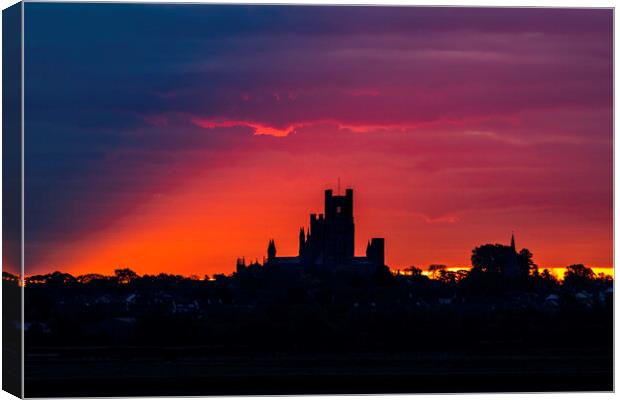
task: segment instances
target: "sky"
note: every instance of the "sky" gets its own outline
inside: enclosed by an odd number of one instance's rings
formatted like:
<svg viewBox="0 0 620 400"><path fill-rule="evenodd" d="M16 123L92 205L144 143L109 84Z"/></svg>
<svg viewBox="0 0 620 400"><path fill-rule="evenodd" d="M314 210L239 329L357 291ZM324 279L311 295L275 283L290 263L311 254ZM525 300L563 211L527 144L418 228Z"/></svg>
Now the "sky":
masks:
<svg viewBox="0 0 620 400"><path fill-rule="evenodd" d="M576 263L594 267L612 267L613 246L612 9L554 9L186 5L26 3L25 8L25 274L55 271L111 273L115 268L128 267L142 274L164 272L200 276L233 272L237 257L262 260L269 240L274 238L279 255L295 255L300 226L307 226L310 212L322 212L324 189L353 187L355 195L356 253L362 254L369 237L386 237L386 263L394 269L438 263L467 267L473 247L486 243L508 243L514 231L518 248L530 248L539 267L560 267Z"/></svg>

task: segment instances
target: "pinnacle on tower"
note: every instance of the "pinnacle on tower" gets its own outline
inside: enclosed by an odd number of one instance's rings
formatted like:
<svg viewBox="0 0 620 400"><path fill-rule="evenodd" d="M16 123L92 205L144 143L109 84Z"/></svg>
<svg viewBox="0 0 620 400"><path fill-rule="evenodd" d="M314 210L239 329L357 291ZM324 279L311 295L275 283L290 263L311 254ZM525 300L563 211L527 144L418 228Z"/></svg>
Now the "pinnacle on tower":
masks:
<svg viewBox="0 0 620 400"><path fill-rule="evenodd" d="M273 239L272 238L269 242L267 251L268 259L274 259L276 256L276 250L275 243Z"/></svg>
<svg viewBox="0 0 620 400"><path fill-rule="evenodd" d="M303 226L300 228L299 239L299 255L300 257L303 255L306 244L306 237L305 232Z"/></svg>

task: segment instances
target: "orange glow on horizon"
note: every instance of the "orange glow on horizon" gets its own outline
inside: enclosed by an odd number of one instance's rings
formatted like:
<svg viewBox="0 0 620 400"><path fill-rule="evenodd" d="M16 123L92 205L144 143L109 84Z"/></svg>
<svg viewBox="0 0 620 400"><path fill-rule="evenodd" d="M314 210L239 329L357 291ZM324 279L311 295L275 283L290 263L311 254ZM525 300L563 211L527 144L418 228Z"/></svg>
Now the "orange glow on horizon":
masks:
<svg viewBox="0 0 620 400"><path fill-rule="evenodd" d="M549 270L554 277L559 280L563 280L564 274L566 270L566 267L551 267L547 268L539 268L539 274L545 269ZM606 267L589 267L597 277L601 274L614 278L614 268ZM213 281L217 280L213 276L203 277L193 275L185 276L191 279ZM445 270L455 272L461 270L469 271L472 267L468 266L466 267L447 267ZM409 271L400 269L389 269L395 275L410 275ZM167 271L161 271L157 272L145 273L146 274L157 275L160 273L172 273ZM25 280L19 279L17 284L24 287L26 284ZM430 275L429 271L425 269L421 273L426 276ZM24 278L30 278L34 275L28 275ZM76 276L80 276L77 273Z"/></svg>
<svg viewBox="0 0 620 400"><path fill-rule="evenodd" d="M557 279L562 280L567 267L539 267L538 271L541 273L545 269L549 270L552 275ZM614 268L610 267L589 267L595 274L597 276L602 273L602 274L610 276L614 279ZM445 270L455 272L461 270L469 271L471 268L471 266L464 267L447 267ZM392 270L393 273L397 275L409 275L408 271L404 270ZM427 276L429 275L429 271L423 268L422 274Z"/></svg>
<svg viewBox="0 0 620 400"><path fill-rule="evenodd" d="M515 230L517 247L531 249L536 264L561 266L580 263L599 268L612 267L612 227L574 213L569 219L556 208L541 211L537 206L509 207L482 204L476 210L477 198L457 198L464 185L480 185L473 180L462 182L460 171L456 177L446 178L446 173L409 165L410 157L390 147L377 152L375 146L367 145L343 153L339 150L342 143L328 141L323 127L313 127L306 138L297 134L282 138L252 136L252 142L259 150L241 149L234 152L196 152L178 171L176 186L148 193L146 200L134 205L130 212L112 218L103 229L85 232L76 240L66 243L55 243L32 262L26 245L26 274L31 275L59 270L75 274L95 273L112 274L115 268L130 268L140 274L174 273L187 276L234 272L236 258L263 261L269 239L275 239L278 256L297 255L299 227L309 225L309 214L323 212L323 189L336 188L337 176L345 177L341 186L354 188L355 247L357 255L362 255L369 238L382 236L386 241L386 264L395 270L415 265L423 269L430 264L469 265L472 248L485 243L509 243L511 230ZM496 186L488 189L491 198L504 190L505 177L492 175L486 179ZM318 148L301 156L289 148L308 148L307 139L316 137L324 141ZM372 139L372 135L356 134L360 141ZM337 138L342 134L337 127L330 134ZM405 133L397 132L395 138L405 137Z"/></svg>

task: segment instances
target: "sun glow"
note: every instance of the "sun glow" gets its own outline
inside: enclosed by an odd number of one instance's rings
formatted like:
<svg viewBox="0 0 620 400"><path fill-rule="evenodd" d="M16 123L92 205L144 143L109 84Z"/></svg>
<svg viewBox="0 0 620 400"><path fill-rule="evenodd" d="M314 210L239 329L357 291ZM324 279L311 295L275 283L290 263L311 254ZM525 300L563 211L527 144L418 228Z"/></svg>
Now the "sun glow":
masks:
<svg viewBox="0 0 620 400"><path fill-rule="evenodd" d="M548 269L550 272L557 280L562 280L567 267L548 267L550 268L539 267L537 272L541 273L544 269ZM591 267L592 271L598 276L601 274L609 276L614 278L614 268L604 267ZM411 271L406 269L392 269L392 273L395 275L402 275L407 276L411 275ZM447 271L456 272L462 270L468 271L472 268L470 266L462 267L456 267L452 266L446 268ZM429 276L432 274L426 269L422 269L422 275Z"/></svg>

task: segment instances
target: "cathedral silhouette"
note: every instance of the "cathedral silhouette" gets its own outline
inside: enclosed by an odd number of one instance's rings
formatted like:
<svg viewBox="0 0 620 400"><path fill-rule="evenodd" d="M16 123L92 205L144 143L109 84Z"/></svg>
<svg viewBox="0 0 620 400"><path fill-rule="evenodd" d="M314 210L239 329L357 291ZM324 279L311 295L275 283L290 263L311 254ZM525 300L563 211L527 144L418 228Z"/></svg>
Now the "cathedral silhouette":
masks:
<svg viewBox="0 0 620 400"><path fill-rule="evenodd" d="M329 272L344 270L349 270L363 274L373 273L379 268L385 268L384 251L385 242L384 238L373 238L369 240L366 250L366 256L355 256L355 228L353 212L353 189L347 188L344 195L334 195L331 189L325 190L324 214L310 214L310 225L307 230L301 227L299 234L299 252L297 256L277 256L276 244L273 239L268 242L267 255L263 262L263 266L268 268L299 267ZM242 273L249 268L256 267L257 263L246 266L244 259L238 259L237 264L237 272Z"/></svg>

